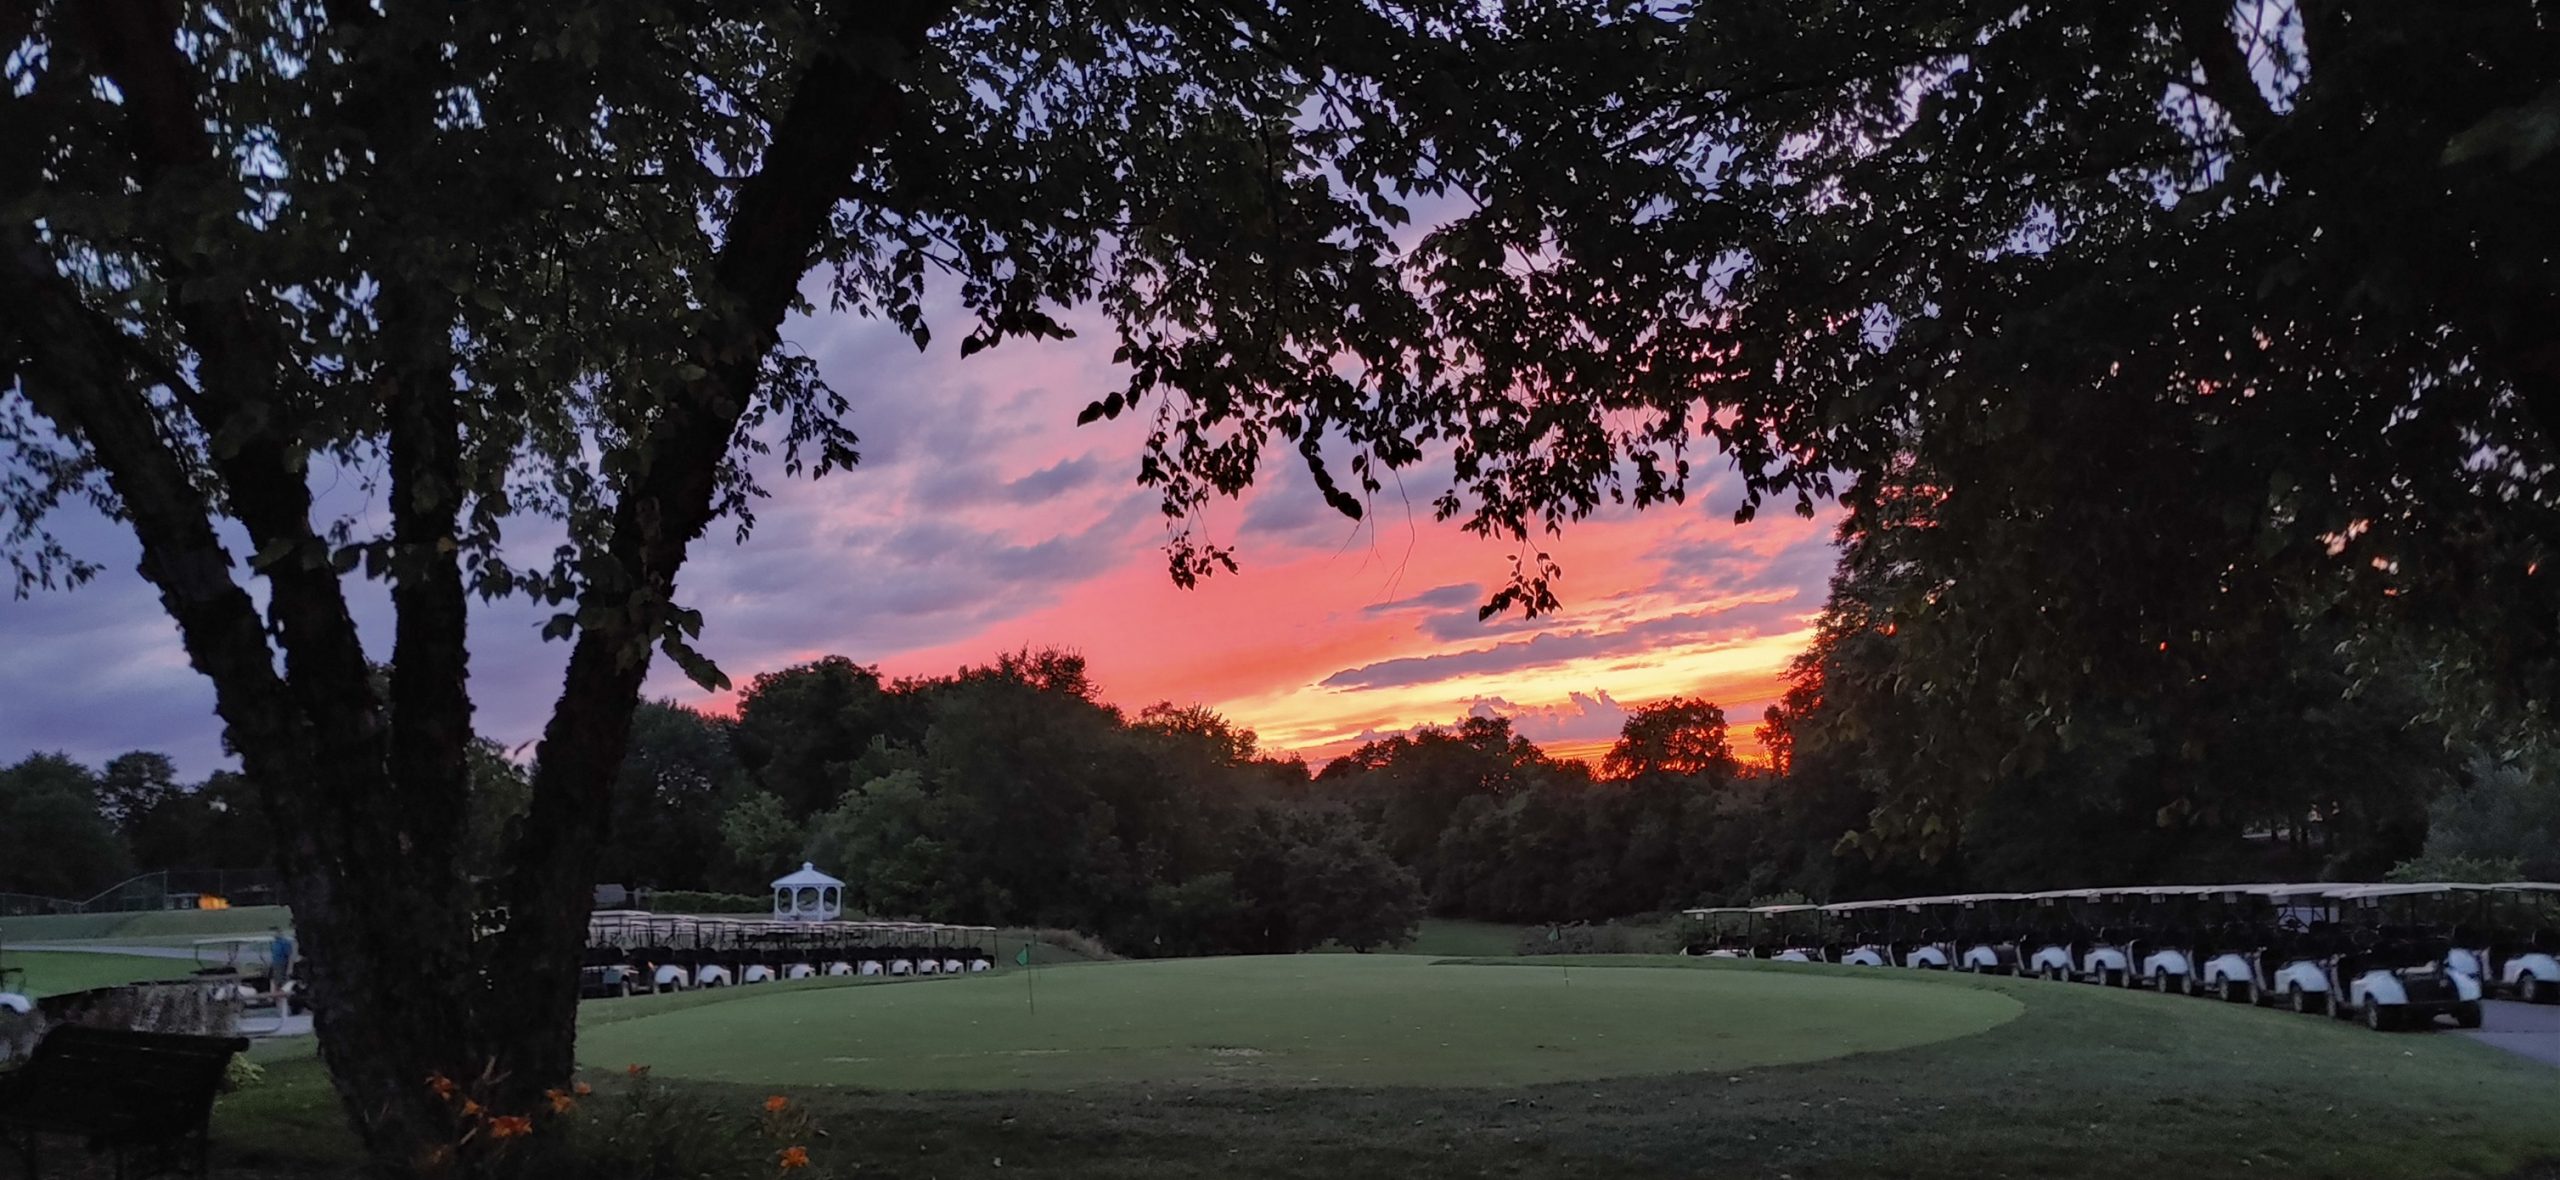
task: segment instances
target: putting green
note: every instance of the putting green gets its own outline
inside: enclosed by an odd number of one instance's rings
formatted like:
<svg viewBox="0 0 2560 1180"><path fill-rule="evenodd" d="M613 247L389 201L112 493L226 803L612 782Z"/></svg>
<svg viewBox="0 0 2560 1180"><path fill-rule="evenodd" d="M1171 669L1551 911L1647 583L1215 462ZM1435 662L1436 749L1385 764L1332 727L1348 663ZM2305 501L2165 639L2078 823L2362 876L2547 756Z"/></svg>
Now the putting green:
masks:
<svg viewBox="0 0 2560 1180"><path fill-rule="evenodd" d="M596 1067L648 1064L662 1074L764 1085L832 1085L894 1090L1053 1089L1108 1083L1299 1085L1504 1085L1611 1076L1739 1069L1898 1048L1984 1031L2021 1014L2021 1004L1995 992L1902 978L1665 967L1467 965L1409 957L1344 955L1190 960L1105 964L1001 975L754 995L586 1029L579 1056Z"/></svg>

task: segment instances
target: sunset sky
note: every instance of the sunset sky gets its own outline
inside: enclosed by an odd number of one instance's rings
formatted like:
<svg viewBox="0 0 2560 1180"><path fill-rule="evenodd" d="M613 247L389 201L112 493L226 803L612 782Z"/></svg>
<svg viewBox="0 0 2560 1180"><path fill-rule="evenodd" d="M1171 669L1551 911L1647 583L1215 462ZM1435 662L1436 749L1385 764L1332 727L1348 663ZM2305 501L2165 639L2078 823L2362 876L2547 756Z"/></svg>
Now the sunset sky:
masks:
<svg viewBox="0 0 2560 1180"><path fill-rule="evenodd" d="M948 346L924 354L878 323L822 314L786 331L854 404L863 465L815 483L773 477L754 537L737 547L725 527L697 545L679 593L709 618L702 645L734 679L833 652L898 675L939 673L1029 644L1083 652L1108 699L1133 710L1156 700L1206 704L1261 732L1266 747L1330 758L1365 738L1487 710L1514 716L1522 732L1562 755L1585 756L1604 748L1630 707L1678 693L1716 700L1742 731L1776 693L1776 672L1804 643L1833 562L1829 513L1809 522L1780 511L1735 527L1736 492L1720 478L1678 509L1597 517L1542 545L1563 567L1563 612L1549 619L1476 621L1476 607L1507 572L1512 545L1474 539L1427 515L1442 475L1413 472L1358 526L1331 512L1285 454L1244 502L1221 505L1206 522L1215 539L1237 545L1242 571L1183 592L1167 579L1156 499L1133 482L1141 422L1071 425L1080 407L1117 384L1105 331L1051 344L1013 343L962 361ZM95 518L64 521L78 551L109 569L87 588L0 604L0 757L57 749L92 763L135 747L170 752L190 778L223 764L209 686L190 670L149 588L132 572L137 549L119 528ZM540 610L502 602L474 615L474 689L480 731L514 746L537 736L567 647L538 640ZM660 660L650 693L725 710ZM388 611L377 584L359 604L377 659L388 653ZM364 499L344 485L328 501L360 512ZM937 339L957 339L957 317L945 318Z"/></svg>

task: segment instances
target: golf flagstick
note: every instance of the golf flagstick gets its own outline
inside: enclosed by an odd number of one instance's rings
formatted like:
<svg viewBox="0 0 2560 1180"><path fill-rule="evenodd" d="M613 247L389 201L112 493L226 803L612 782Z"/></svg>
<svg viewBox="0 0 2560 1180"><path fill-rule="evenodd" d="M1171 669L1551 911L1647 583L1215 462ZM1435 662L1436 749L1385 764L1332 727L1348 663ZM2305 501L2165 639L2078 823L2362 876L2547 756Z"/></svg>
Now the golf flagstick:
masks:
<svg viewBox="0 0 2560 1180"><path fill-rule="evenodd" d="M1551 923L1548 940L1552 945L1560 942L1560 927ZM1567 963L1560 963L1564 986L1570 988L1570 966L1568 961Z"/></svg>

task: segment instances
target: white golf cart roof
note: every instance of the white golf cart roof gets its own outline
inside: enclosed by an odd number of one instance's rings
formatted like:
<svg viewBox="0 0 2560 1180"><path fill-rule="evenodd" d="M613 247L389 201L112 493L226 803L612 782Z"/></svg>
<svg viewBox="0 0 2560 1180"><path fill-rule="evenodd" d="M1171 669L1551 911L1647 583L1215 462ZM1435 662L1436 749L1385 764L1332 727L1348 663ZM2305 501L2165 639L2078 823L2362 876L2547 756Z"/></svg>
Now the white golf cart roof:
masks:
<svg viewBox="0 0 2560 1180"><path fill-rule="evenodd" d="M2462 892L2486 892L2491 886L2474 883L2444 882L2440 883L2391 883L2344 886L2334 890L2328 895L2333 899L2338 900Z"/></svg>
<svg viewBox="0 0 2560 1180"><path fill-rule="evenodd" d="M1746 912L1761 914L1778 914L1802 912L1819 910L1823 907L1810 904L1786 904L1754 907Z"/></svg>
<svg viewBox="0 0 2560 1180"><path fill-rule="evenodd" d="M1684 916L1695 918L1701 918L1711 915L1724 914L1747 913L1756 912L1749 907L1704 907L1689 909L1682 911Z"/></svg>
<svg viewBox="0 0 2560 1180"><path fill-rule="evenodd" d="M2491 890L2514 892L2545 892L2560 893L2560 883L2542 882L2504 882L2484 887Z"/></svg>
<svg viewBox="0 0 2560 1180"><path fill-rule="evenodd" d="M2088 900L2095 900L2105 895L2122 891L2096 888L2080 888L2034 892L2021 895L2021 900L2047 901L2063 899Z"/></svg>
<svg viewBox="0 0 2560 1180"><path fill-rule="evenodd" d="M1904 903L1903 899L1874 899L1870 900L1835 903L1818 907L1825 913L1842 913L1874 909L1890 908Z"/></svg>

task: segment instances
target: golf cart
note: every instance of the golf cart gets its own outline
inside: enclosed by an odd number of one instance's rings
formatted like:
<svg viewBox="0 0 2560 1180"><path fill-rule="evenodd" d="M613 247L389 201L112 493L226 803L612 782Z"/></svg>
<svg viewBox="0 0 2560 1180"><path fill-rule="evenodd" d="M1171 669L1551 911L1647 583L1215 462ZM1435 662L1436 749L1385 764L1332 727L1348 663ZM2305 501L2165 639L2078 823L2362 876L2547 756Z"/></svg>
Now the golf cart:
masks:
<svg viewBox="0 0 2560 1180"><path fill-rule="evenodd" d="M1953 896L1902 899L1892 920L1898 936L1895 943L1901 966L1910 969L1946 970L1952 968L1957 950L1953 930L1961 910L1961 899Z"/></svg>
<svg viewBox="0 0 2560 1180"><path fill-rule="evenodd" d="M2482 1023L2482 988L2478 978L2453 969L2448 963L2449 940L2440 932L2423 926L2389 922L2389 909L2407 910L2422 899L2441 899L2457 891L2440 885L2369 885L2340 888L2330 895L2347 927L2343 947L2328 959L2329 1007L2340 1019L2358 1019L2375 1031L2431 1026L2436 1016L2452 1016L2459 1027L2476 1030Z"/></svg>
<svg viewBox="0 0 2560 1180"><path fill-rule="evenodd" d="M2446 964L2453 942L2436 930L2388 921L2385 907L2397 900L2403 910L2412 898L2437 898L2451 892L2437 886L2345 886L2329 894L2346 932L2326 962L2330 972L2330 1011L2343 1021L2358 1019L2375 1032L2431 1026L2439 1016L2448 1016L2465 1030L2481 1027L2481 981Z"/></svg>
<svg viewBox="0 0 2560 1180"><path fill-rule="evenodd" d="M1847 966L1880 967L1894 963L1894 949L1890 938L1889 925L1896 902L1892 900L1839 903L1820 907L1820 913L1832 923L1832 928L1842 934L1842 947L1837 961Z"/></svg>
<svg viewBox="0 0 2560 1180"><path fill-rule="evenodd" d="M634 963L631 948L642 940L637 936L648 916L632 911L600 911L590 915L586 945L582 954L579 993L581 998L626 997L648 988L642 968Z"/></svg>
<svg viewBox="0 0 2560 1180"><path fill-rule="evenodd" d="M2031 942L2035 948L2027 956L2025 973L2056 981L2074 980L2118 986L2128 985L2131 975L2130 957L2123 937L2121 890L2079 889L2027 894L2039 918L2034 937L2020 941L2022 950Z"/></svg>
<svg viewBox="0 0 2560 1180"><path fill-rule="evenodd" d="M2228 894L2237 913L2225 926L2197 986L2199 991L2261 1006L2280 1004L2311 1015L2329 1010L2331 998L2330 961L2349 948L2331 920L2330 893L2353 886L2306 884L2272 884L2243 887ZM2235 956L2244 970L2235 978L2229 969Z"/></svg>
<svg viewBox="0 0 2560 1180"><path fill-rule="evenodd" d="M2199 974L2198 957L2212 940L2207 932L2219 917L2223 898L2239 886L2158 886L2123 890L2131 923L2138 931L2128 948L2135 984L2165 994L2194 994Z"/></svg>
<svg viewBox="0 0 2560 1180"><path fill-rule="evenodd" d="M1756 945L1761 957L1780 962L1816 963L1827 961L1822 939L1824 916L1819 907L1807 904L1758 906L1752 909Z"/></svg>
<svg viewBox="0 0 2560 1180"><path fill-rule="evenodd" d="M214 1002L237 1005L243 1017L252 1012L265 1012L273 1023L252 1029L244 1018L240 1030L244 1035L261 1036L283 1032L288 1018L300 1011L298 962L281 971L270 959L271 935L200 938L191 942L195 965L190 977Z"/></svg>
<svg viewBox="0 0 2560 1180"><path fill-rule="evenodd" d="M2560 883L2512 882L2489 886L2486 891L2489 914L2489 937L2478 946L2454 951L2456 969L2461 969L2460 957L2468 953L2476 966L2473 976L2527 1003L2547 1004L2560 1003Z"/></svg>
<svg viewBox="0 0 2560 1180"><path fill-rule="evenodd" d="M1683 944L1681 955L1732 959L1751 957L1749 933L1752 911L1746 907L1709 907L1685 910L1683 915L1701 923L1699 933Z"/></svg>
<svg viewBox="0 0 2560 1180"><path fill-rule="evenodd" d="M1957 948L1956 970L1982 974L2016 975L2022 972L2018 932L2024 895L2008 893L1958 895L1947 899L1954 907L1956 934L1953 945Z"/></svg>

